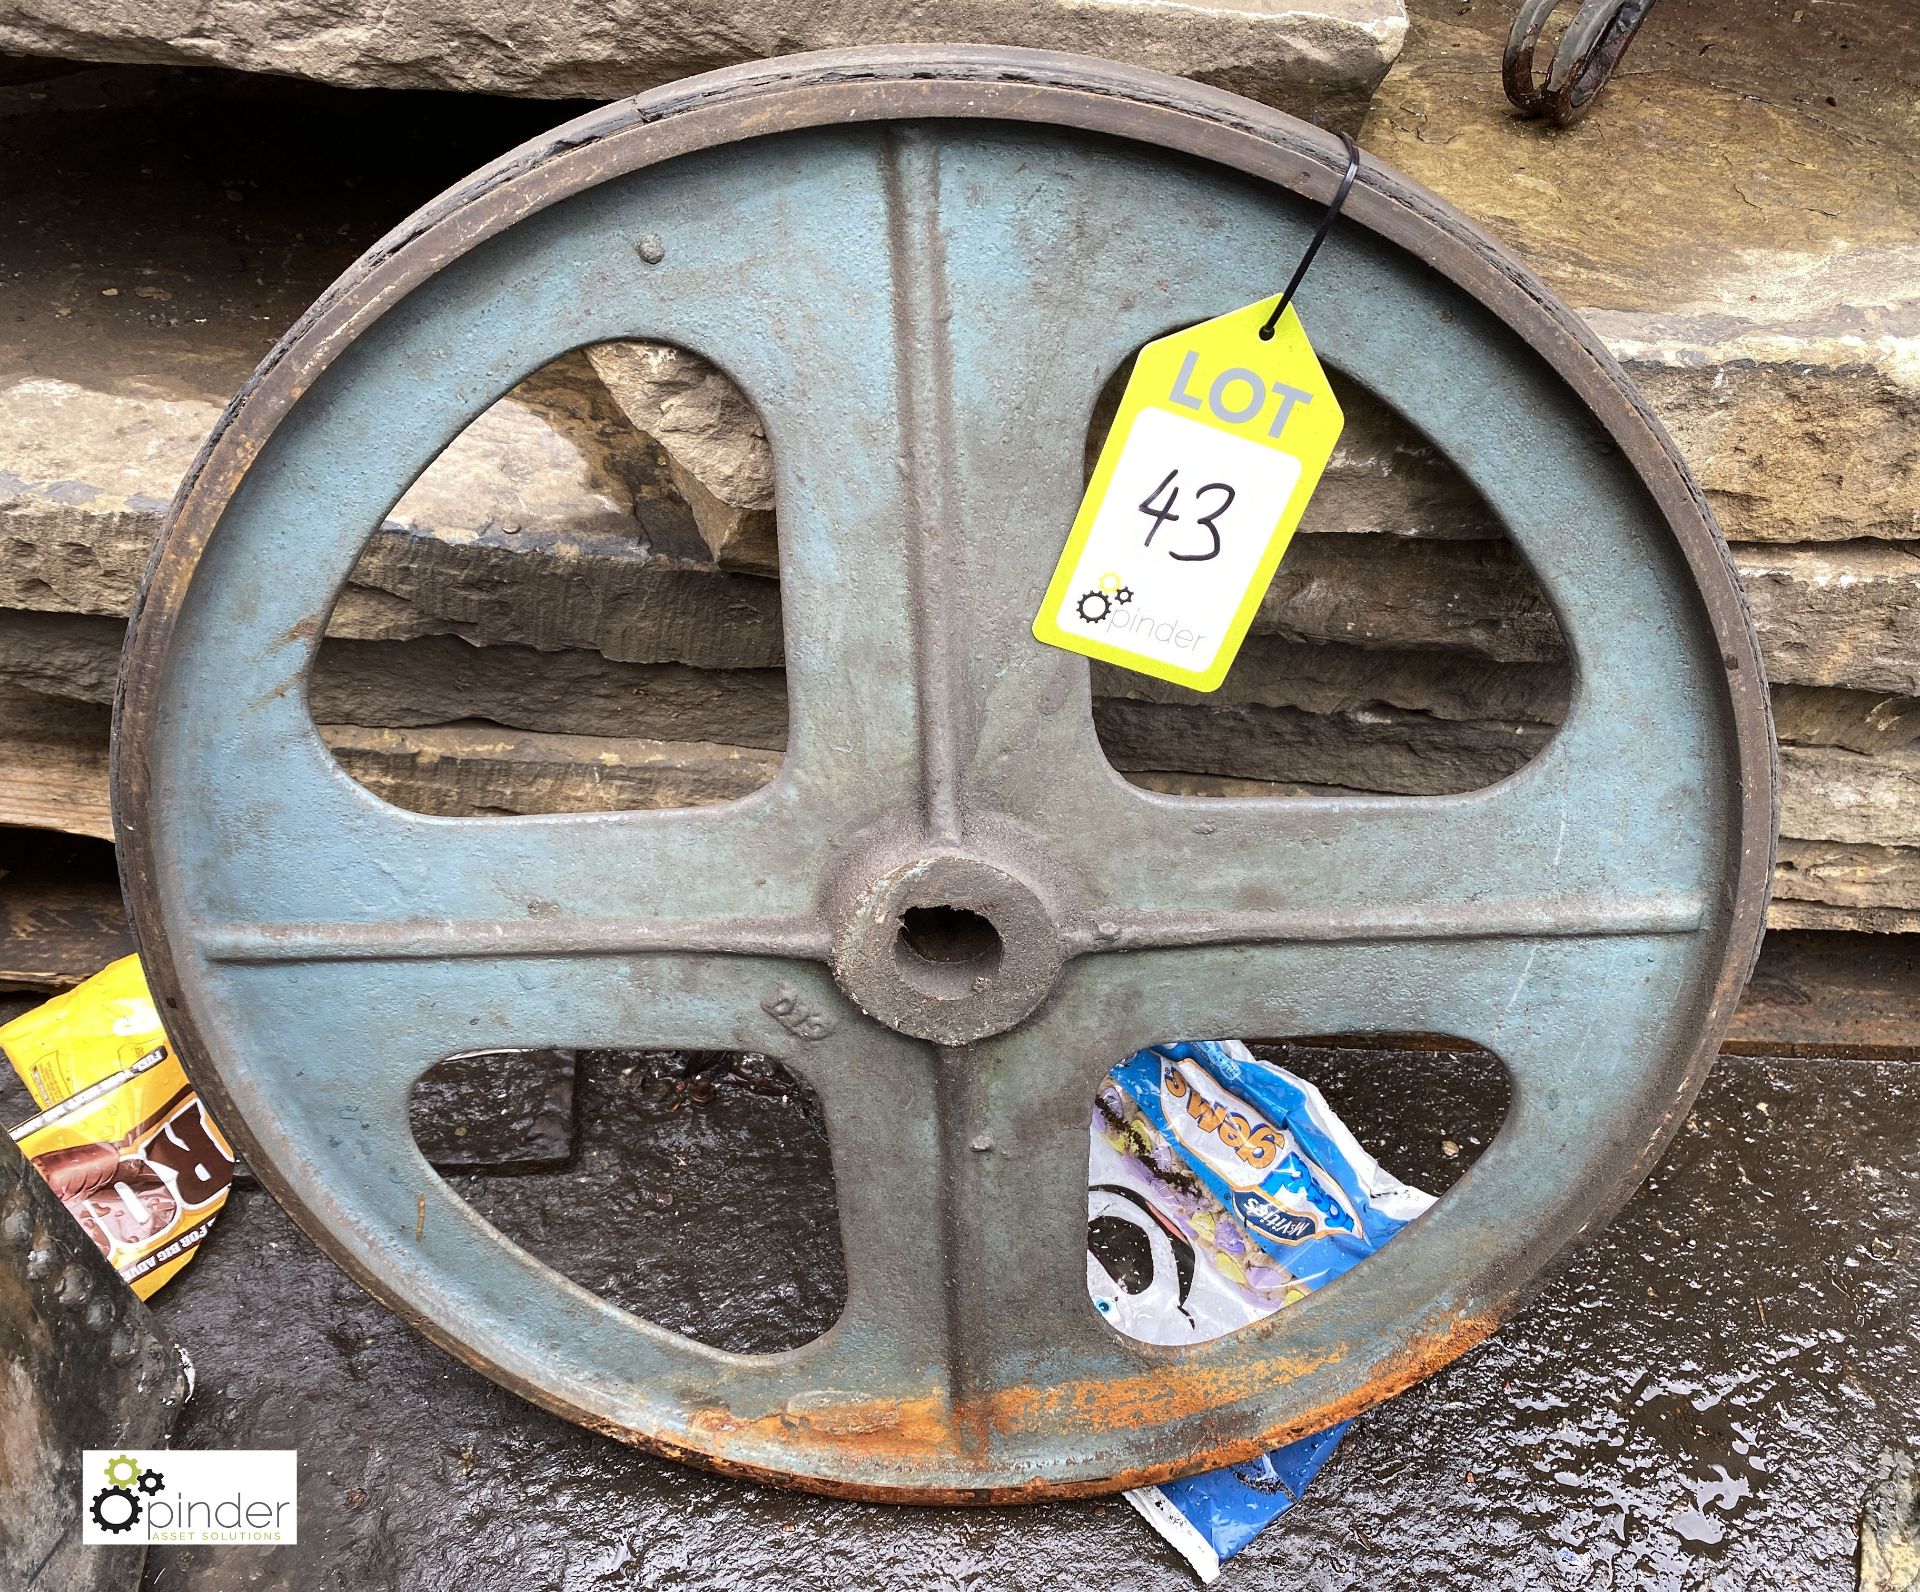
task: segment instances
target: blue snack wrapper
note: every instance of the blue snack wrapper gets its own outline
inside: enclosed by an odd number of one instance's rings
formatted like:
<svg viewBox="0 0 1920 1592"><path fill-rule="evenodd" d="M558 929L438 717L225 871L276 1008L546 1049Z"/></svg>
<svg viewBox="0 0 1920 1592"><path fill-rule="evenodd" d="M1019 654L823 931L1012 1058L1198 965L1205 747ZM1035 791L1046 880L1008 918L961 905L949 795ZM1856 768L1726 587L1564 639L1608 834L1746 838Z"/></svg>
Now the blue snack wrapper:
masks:
<svg viewBox="0 0 1920 1592"><path fill-rule="evenodd" d="M1267 1316L1357 1265L1433 1204L1432 1197L1393 1178L1365 1151L1313 1086L1229 1040L1162 1045L1138 1052L1108 1075L1096 1100L1090 1157L1088 1286L1095 1303L1117 1330L1144 1341L1169 1344L1207 1341ZM1291 1504L1337 1446L1345 1424L1285 1446L1248 1463L1125 1494L1131 1505L1185 1557L1203 1582Z"/></svg>
<svg viewBox="0 0 1920 1592"><path fill-rule="evenodd" d="M1252 1461L1149 1488L1131 1490L1124 1495L1149 1524L1185 1558L1203 1583L1212 1583L1224 1561L1245 1546L1293 1503L1330 1457L1352 1422L1348 1421L1275 1450Z"/></svg>

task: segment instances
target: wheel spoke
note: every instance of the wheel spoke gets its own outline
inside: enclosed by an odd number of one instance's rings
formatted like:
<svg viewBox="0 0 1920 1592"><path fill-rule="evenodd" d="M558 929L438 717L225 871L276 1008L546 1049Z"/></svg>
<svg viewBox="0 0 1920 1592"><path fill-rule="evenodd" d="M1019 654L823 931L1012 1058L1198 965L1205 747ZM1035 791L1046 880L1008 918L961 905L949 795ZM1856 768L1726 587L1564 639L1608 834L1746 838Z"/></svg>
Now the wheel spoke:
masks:
<svg viewBox="0 0 1920 1592"><path fill-rule="evenodd" d="M1087 832L1100 834L1101 845L1065 840L1091 884L1090 905L1071 933L1076 951L1224 943L1400 942L1690 935L1709 926L1720 905L1710 862L1692 831L1698 806L1678 788L1686 776L1676 769L1606 782L1577 778L1574 771L1599 754L1589 719L1570 725L1539 759L1501 785L1461 797L1243 800L1175 799L1129 788L1113 789Z"/></svg>
<svg viewBox="0 0 1920 1592"><path fill-rule="evenodd" d="M321 1091L323 1111L336 1103L335 1090L364 1091L366 1112L396 1107L404 1124L406 1089L431 1064L451 1054L486 1049L694 1049L789 1054L810 1034L825 1036L843 1027L870 1028L816 963L774 956L618 951L590 957L575 952L466 954L425 959L363 948L349 959L330 944L316 954L296 943L245 947L245 954L209 960L205 976L238 1048L233 1074L258 1093L253 1103L290 1110L282 1095L295 1087Z"/></svg>
<svg viewBox="0 0 1920 1592"><path fill-rule="evenodd" d="M1340 909L1275 907L1271 909L1212 912L1201 909L1099 914L1074 922L1067 933L1076 954L1216 945L1292 943L1403 943L1441 940L1571 938L1693 933L1703 923L1703 904L1697 896L1674 893L1627 900L1536 897L1435 907L1422 903Z"/></svg>
<svg viewBox="0 0 1920 1592"><path fill-rule="evenodd" d="M1138 1370L1140 1350L1109 1332L1087 1296L1085 1259L1089 1126L1097 1082L1124 1054L1125 1012L1109 1008L1110 983L1089 963L1038 1019L1011 1032L964 1048L937 1049L892 1038L891 1044L798 1056L826 1107L849 1266L849 1303L834 1352L856 1366L862 1344L885 1342L894 1365L920 1364L938 1376L939 1396L914 1401L913 1421L934 1430L959 1465L990 1462L996 1422L1034 1389L1068 1378Z"/></svg>
<svg viewBox="0 0 1920 1592"><path fill-rule="evenodd" d="M945 135L911 127L886 134L881 155L892 300L891 348L869 350L847 389L862 392L859 417L824 405L783 417L776 443L795 779L834 787L841 812L852 819L871 808L877 787L897 800L908 793L927 839L957 843L982 815L1006 809L997 791L1008 765L1032 760L1105 778L1091 722L1084 660L1033 643L1029 626L1080 491L1081 441L1099 385L1128 348L1062 340L1046 306L1006 293L976 269L976 254L1007 242L1008 217L984 217L968 190L968 162ZM832 324L827 359L846 357L846 329ZM867 415L890 414L895 428L865 429ZM916 767L904 783L900 760L911 755ZM817 458L842 461L832 473L818 469Z"/></svg>
<svg viewBox="0 0 1920 1592"><path fill-rule="evenodd" d="M667 954L769 956L826 960L831 948L824 927L812 919L747 919L663 924L629 920L437 921L417 919L385 923L322 922L213 924L202 927L198 944L209 961L234 963L435 961L477 959L490 962L526 957L580 957Z"/></svg>
<svg viewBox="0 0 1920 1592"><path fill-rule="evenodd" d="M1125 1008L1107 1004L1111 982L1084 963L1042 1015L1014 1031L949 1054L940 1097L947 1157L945 1222L956 1406L963 1444L988 1445L1005 1406L1016 1406L1035 1387L1137 1368L1138 1350L1109 1331L1088 1297L1086 1274L1089 1129L1098 1080L1127 1054Z"/></svg>
<svg viewBox="0 0 1920 1592"><path fill-rule="evenodd" d="M174 934L214 964L472 964L476 977L491 976L512 960L689 955L825 959L829 946L804 867L783 878L773 868L807 826L790 805L776 800L734 812L712 809L660 814L604 814L486 820L435 819L389 808L330 766L319 743L301 744L303 727L292 726L272 763L274 801L225 782L201 804L215 821L180 835L181 845L195 850L195 900Z"/></svg>
<svg viewBox="0 0 1920 1592"><path fill-rule="evenodd" d="M831 1385L831 1373L848 1402L871 1401L876 1385L904 1389L891 1422L880 1412L881 1425L913 1423L929 1442L948 1444L952 1402L947 1368L948 1296L940 1220L944 1160L939 1057L932 1047L855 1019L829 1037L797 1046L786 1061L818 1094L827 1123L848 1281L847 1303L842 1317L807 1369L814 1388Z"/></svg>
<svg viewBox="0 0 1920 1592"><path fill-rule="evenodd" d="M1602 1018L1598 991L1660 989L1672 1000L1696 975L1705 950L1700 935L1621 936L1217 946L1153 950L1096 959L1093 963L1113 985L1131 1019L1121 1035L1123 1054L1152 1043L1213 1038L1267 1039L1333 1033L1415 1033L1447 1035L1503 1054L1509 1036L1525 1032L1529 1013L1541 1005L1579 1007L1596 1026L1588 1044L1562 1052L1539 1046L1527 1055L1530 1067L1588 1070L1604 1065L1633 1073L1657 1036L1635 1032L1633 1010Z"/></svg>

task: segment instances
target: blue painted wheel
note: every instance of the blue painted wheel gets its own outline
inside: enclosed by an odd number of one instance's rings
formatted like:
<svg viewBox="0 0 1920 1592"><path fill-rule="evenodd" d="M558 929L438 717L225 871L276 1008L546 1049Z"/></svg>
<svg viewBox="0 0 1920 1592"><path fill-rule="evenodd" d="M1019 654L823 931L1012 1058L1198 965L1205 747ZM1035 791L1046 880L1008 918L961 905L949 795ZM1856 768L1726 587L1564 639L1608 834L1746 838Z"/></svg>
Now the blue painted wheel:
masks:
<svg viewBox="0 0 1920 1592"><path fill-rule="evenodd" d="M714 75L592 114L488 168L396 229L313 307L237 399L175 508L130 638L117 738L116 817L142 955L195 1077L265 1183L342 1266L447 1349L552 1410L667 1454L821 1491L924 1501L1034 1498L1127 1486L1247 1456L1388 1396L1490 1333L1566 1249L1619 1206L1686 1113L1758 944L1771 854L1773 773L1760 660L1721 541L1666 437L1590 334L1519 264L1407 180L1369 163L1299 301L1324 359L1430 435L1502 517L1553 604L1578 674L1569 718L1541 757L1492 789L1453 797L1206 801L1158 796L1120 780L1098 751L1083 660L1038 645L1026 629L1081 490L1081 446L1101 383L1146 338L1252 300L1309 236L1344 165L1333 138L1229 94L1089 60L956 47L818 56ZM731 805L667 812L449 820L399 811L350 780L328 755L303 700L320 634L361 547L411 480L494 398L565 350L626 337L675 341L717 362L757 403L775 448L792 737L776 782ZM1490 1046L1513 1073L1513 1106L1498 1140L1434 1211L1340 1283L1234 1338L1174 1351L1119 1338L1084 1294L1086 1130L1094 1083L1118 1056L1173 1035L1436 1030ZM623 1313L504 1241L428 1167L408 1132L408 1088L435 1058L474 1046L474 1018L491 1044L752 1049L780 1058L818 1092L832 1139L850 1294L842 1320L804 1349L761 1358L720 1352ZM944 904L986 917L999 944L991 969L947 985L895 954L903 913Z"/></svg>

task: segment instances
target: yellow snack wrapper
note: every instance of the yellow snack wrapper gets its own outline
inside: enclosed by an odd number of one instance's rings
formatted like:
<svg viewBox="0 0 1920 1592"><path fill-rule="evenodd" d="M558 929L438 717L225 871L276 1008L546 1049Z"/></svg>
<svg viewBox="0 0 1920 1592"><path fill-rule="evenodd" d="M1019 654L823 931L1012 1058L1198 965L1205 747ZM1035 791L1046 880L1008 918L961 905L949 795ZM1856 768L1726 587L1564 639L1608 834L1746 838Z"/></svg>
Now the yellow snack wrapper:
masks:
<svg viewBox="0 0 1920 1592"><path fill-rule="evenodd" d="M167 1041L137 957L129 955L64 994L0 1027L0 1049L43 1110L11 1133L15 1142L137 1295L145 1299L186 1264L228 1197L234 1166L234 1152L204 1110Z"/></svg>

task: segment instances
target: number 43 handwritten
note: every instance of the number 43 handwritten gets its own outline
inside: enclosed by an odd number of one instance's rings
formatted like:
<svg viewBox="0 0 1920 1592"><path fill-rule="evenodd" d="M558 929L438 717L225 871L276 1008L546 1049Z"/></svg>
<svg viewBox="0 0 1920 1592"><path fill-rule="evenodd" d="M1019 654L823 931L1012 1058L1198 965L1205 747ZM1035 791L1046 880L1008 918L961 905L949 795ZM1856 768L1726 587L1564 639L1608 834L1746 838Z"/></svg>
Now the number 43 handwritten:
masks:
<svg viewBox="0 0 1920 1592"><path fill-rule="evenodd" d="M1198 517L1195 524L1207 531L1212 543L1209 552L1183 553L1168 549L1168 556L1177 561L1208 561L1220 555L1222 544L1217 520L1233 503L1236 493L1232 486L1223 482L1211 482L1196 489L1194 498L1203 500L1208 493L1225 494L1207 513ZM1169 522L1179 522L1183 517L1174 511L1181 490L1175 483L1180 470L1176 466L1139 505L1139 510L1153 522L1142 545L1150 547L1156 535ZM1165 493L1164 505L1158 501Z"/></svg>

